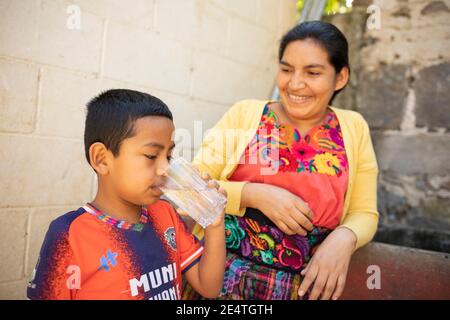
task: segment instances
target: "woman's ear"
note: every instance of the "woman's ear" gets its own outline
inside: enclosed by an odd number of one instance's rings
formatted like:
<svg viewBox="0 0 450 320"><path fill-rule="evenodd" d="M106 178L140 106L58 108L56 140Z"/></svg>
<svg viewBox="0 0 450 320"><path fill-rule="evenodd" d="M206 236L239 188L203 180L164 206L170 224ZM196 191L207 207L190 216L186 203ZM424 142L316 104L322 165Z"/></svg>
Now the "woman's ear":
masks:
<svg viewBox="0 0 450 320"><path fill-rule="evenodd" d="M90 163L94 170L100 175L105 175L109 174L111 165L109 160L110 156L110 152L103 143L99 142L95 142L97 143L92 144L89 149L89 153Z"/></svg>
<svg viewBox="0 0 450 320"><path fill-rule="evenodd" d="M345 87L349 80L349 71L348 67L343 67L339 73L337 75L336 80L335 91L340 90Z"/></svg>

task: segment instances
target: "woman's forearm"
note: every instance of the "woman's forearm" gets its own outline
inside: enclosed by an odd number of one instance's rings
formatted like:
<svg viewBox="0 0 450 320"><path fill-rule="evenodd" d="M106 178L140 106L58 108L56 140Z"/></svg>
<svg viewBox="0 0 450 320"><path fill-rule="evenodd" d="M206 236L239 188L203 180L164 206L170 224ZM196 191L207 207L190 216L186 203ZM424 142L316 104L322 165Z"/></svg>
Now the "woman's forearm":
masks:
<svg viewBox="0 0 450 320"><path fill-rule="evenodd" d="M341 233L346 236L345 237L345 238L348 242L352 248L352 252L354 253L356 251L357 247L357 237L355 233L350 229L347 227L343 226L339 226L332 232L337 233Z"/></svg>

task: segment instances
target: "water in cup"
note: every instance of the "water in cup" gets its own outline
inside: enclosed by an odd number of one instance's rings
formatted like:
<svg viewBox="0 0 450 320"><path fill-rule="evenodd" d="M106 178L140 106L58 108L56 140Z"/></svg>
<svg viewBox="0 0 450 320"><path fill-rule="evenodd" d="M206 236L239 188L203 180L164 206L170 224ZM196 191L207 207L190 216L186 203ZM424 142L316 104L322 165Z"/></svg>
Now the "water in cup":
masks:
<svg viewBox="0 0 450 320"><path fill-rule="evenodd" d="M192 166L189 162L182 158L178 158L171 161L170 165L167 171L167 176L164 183L161 188L167 198L173 202L204 228L215 221L223 211L226 205L226 197L214 188L210 188L197 171Z"/></svg>

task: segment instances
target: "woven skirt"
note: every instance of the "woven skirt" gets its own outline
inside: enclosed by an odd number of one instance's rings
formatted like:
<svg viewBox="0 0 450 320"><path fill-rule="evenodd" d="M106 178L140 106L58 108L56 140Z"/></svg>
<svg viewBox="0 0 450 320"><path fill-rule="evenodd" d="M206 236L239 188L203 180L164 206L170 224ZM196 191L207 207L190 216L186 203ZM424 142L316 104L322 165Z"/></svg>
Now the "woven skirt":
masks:
<svg viewBox="0 0 450 320"><path fill-rule="evenodd" d="M220 295L217 299L222 300L287 300L308 299L306 294L302 299L298 295L298 290L303 277L299 273L295 273L285 270L281 270L258 264L254 262L227 251L226 266L223 285ZM182 296L182 300L193 300L204 299L189 284L184 281L183 284L184 288Z"/></svg>

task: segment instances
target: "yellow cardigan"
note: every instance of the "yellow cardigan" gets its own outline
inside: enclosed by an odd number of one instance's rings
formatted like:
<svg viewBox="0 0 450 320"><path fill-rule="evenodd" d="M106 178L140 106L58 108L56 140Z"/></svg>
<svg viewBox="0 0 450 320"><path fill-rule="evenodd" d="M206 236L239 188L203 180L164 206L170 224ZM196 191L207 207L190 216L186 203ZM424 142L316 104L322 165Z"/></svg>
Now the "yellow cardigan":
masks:
<svg viewBox="0 0 450 320"><path fill-rule="evenodd" d="M359 113L354 111L330 107L336 114L342 131L349 167L348 189L345 196L343 213L339 227L346 227L353 231L357 238L356 249L370 242L377 229L379 214L377 210L377 185L378 167L370 136L368 124ZM256 132L264 107L270 101L252 100L244 100L233 105L207 134L193 162L202 171L208 172L213 179L218 180L219 184L227 191L228 201L225 211L228 214L243 216L246 208L240 208L242 187L248 182L227 181L236 168L242 154ZM196 225L193 232L199 238L203 238L203 230L200 225Z"/></svg>

